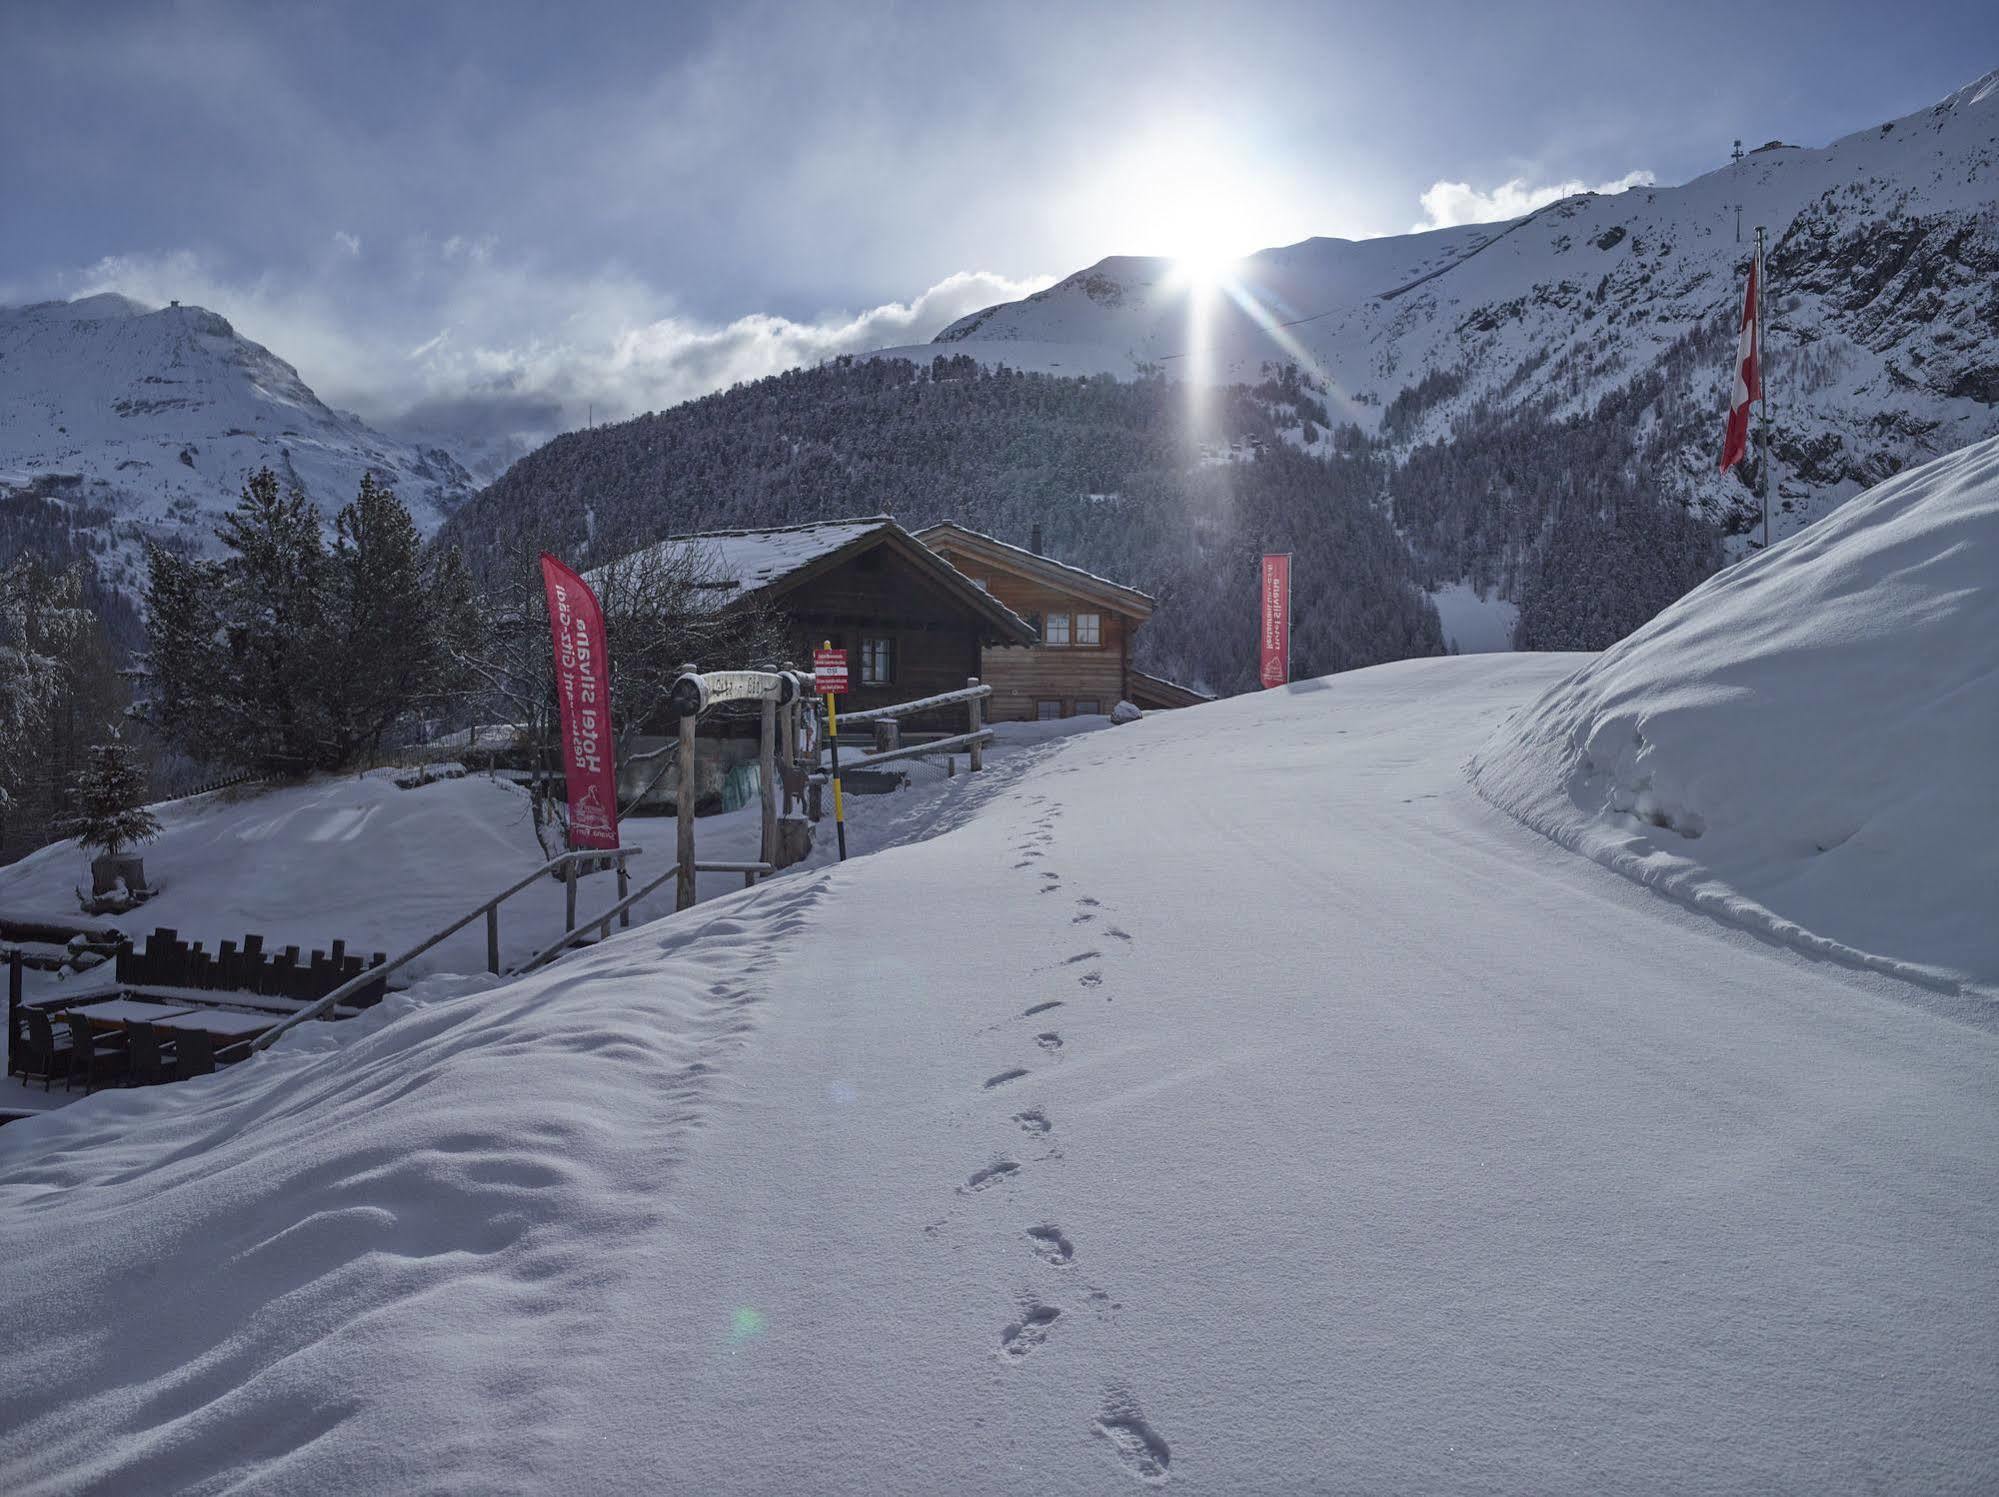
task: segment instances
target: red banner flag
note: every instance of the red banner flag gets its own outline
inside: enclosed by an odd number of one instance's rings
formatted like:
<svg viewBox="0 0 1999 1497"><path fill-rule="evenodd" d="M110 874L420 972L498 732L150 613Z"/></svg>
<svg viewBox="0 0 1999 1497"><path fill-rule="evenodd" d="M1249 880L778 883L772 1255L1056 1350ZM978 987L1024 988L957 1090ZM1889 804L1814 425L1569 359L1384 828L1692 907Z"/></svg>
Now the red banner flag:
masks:
<svg viewBox="0 0 1999 1497"><path fill-rule="evenodd" d="M1720 462L1720 471L1726 472L1742 459L1748 448L1751 404L1762 397L1760 370L1760 323L1758 305L1761 254L1752 259L1739 336L1736 375L1726 427L1724 449Z"/></svg>
<svg viewBox="0 0 1999 1497"><path fill-rule="evenodd" d="M1265 689L1288 683L1290 666L1290 553L1265 555L1262 559L1260 587L1260 682Z"/></svg>
<svg viewBox="0 0 1999 1497"><path fill-rule="evenodd" d="M611 731L608 652L602 613L595 595L579 575L554 557L543 552L541 561L551 627L568 799L570 847L610 849L618 847L615 756Z"/></svg>

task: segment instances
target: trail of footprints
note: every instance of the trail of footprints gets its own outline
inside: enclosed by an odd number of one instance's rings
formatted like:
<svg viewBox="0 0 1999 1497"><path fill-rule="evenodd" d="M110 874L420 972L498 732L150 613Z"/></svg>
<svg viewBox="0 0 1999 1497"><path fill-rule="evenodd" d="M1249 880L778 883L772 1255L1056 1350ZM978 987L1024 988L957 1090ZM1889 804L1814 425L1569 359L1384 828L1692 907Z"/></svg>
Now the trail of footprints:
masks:
<svg viewBox="0 0 1999 1497"><path fill-rule="evenodd" d="M1108 1386L1089 1427L1131 1479L1149 1486L1167 1482L1172 1457L1168 1443L1150 1423L1129 1389L1117 1384ZM1069 1317L1055 1292L1020 1291L1015 1312L999 1329L997 1353L1010 1364L1021 1364L1061 1331ZM1033 870L1041 895L1060 892L1062 875L1043 866L1062 807L1044 797L1028 797L1041 811L1016 849L1015 870ZM1076 1242L1060 1224L1042 1220L1023 1229L1026 1247L1043 1270L1062 1276L1055 1282L1068 1285L1080 1256ZM1000 1155L973 1171L956 1192L963 1197L1024 1183L1026 1166L1013 1157ZM1045 1149L1035 1162L1059 1159L1062 1151L1054 1146L1054 1126L1045 1108L1033 1104L1010 1115L1022 1135ZM1131 943L1132 935L1117 926L1101 923L1106 912L1100 900L1086 896L1074 899L1069 926L1090 929L1107 942ZM1105 986L1104 947L1095 947L1061 959L1057 970L1082 968L1073 978L1080 989L1093 992ZM1105 1288L1083 1284L1087 1307L1107 1324L1122 1307ZM1024 1031L1044 1055L1058 1059L1066 1049L1065 1035L1053 1027ZM1011 1087L1032 1075L1027 1065L1013 1065L984 1079L982 1092ZM1040 1019L1067 1005L1063 998L1047 998L1029 1005L1018 1013L1021 1020Z"/></svg>

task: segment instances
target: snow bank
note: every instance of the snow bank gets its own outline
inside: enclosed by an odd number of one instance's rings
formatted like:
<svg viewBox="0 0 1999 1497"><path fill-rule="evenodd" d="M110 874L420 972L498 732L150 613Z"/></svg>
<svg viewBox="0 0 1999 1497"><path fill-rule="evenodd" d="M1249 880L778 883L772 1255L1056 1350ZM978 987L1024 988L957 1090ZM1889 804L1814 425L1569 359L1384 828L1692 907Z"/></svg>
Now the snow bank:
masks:
<svg viewBox="0 0 1999 1497"><path fill-rule="evenodd" d="M1982 1490L1999 1468L1999 1324L1977 1305L1999 1276L1999 1037L1899 999L1904 983L1800 958L1639 890L1521 828L1470 792L1458 769L1499 717L1553 685L1563 661L1508 655L1409 662L1079 734L979 801L947 781L927 839L739 891L502 986L443 978L202 1082L92 1099L0 1131L0 1324L0 1490L325 1494L357 1492L1184 1493ZM857 828L883 828L896 797L854 799Z"/></svg>
<svg viewBox="0 0 1999 1497"><path fill-rule="evenodd" d="M1976 444L1881 484L1801 533L1715 577L1507 722L1472 760L1471 777L1488 798L1537 830L1623 873L1724 917L1805 949L1933 984L1999 990L1999 513L1999 439Z"/></svg>

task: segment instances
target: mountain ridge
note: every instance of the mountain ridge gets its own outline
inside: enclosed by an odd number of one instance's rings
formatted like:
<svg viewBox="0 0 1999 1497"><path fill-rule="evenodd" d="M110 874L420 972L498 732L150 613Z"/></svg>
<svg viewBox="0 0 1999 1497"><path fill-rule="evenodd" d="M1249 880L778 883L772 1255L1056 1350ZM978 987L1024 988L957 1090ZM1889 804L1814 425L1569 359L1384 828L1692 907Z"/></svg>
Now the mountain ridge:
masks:
<svg viewBox="0 0 1999 1497"><path fill-rule="evenodd" d="M352 499L365 471L392 483L424 532L431 532L476 489L471 477L447 450L401 442L322 402L293 366L206 308L178 303L155 309L112 291L78 299L0 308L0 538L64 555L93 554L101 580L134 593L143 582L142 543L150 538L207 550L215 520L233 504L247 476L265 466L297 485L328 515Z"/></svg>
<svg viewBox="0 0 1999 1497"><path fill-rule="evenodd" d="M941 330L933 343L991 366L1132 377L1152 367L1198 383L1253 382L1268 363L1296 362L1315 381L1334 419L1379 434L1391 401L1435 373L1458 371L1461 385L1398 437L1403 449L1449 437L1461 418L1492 405L1575 416L1662 365L1682 337L1734 318L1757 221L1769 225L1773 312L1768 358L1779 460L1778 535L1799 527L1897 468L1999 431L1999 299L1986 289L1999 269L1999 73L1991 71L1928 107L1811 149L1775 142L1681 184L1569 196L1512 220L1361 240L1319 236L1244 257L1230 286L1201 310L1167 258L1108 256L1028 298L981 309ZM1724 525L1751 501L1741 481L1711 472L1726 355L1691 372L1703 412L1675 442L1673 478L1683 501ZM881 357L928 357L923 345L881 352ZM1736 204L1742 205L1742 240L1733 237ZM1204 357L1196 317L1208 322Z"/></svg>

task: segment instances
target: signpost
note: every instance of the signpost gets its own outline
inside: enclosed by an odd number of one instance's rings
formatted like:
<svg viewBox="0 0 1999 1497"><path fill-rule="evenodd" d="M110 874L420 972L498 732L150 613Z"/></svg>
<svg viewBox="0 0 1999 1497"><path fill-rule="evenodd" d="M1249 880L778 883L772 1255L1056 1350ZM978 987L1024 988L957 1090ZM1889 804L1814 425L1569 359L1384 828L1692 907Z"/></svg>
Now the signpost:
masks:
<svg viewBox="0 0 1999 1497"><path fill-rule="evenodd" d="M1290 660L1290 589L1291 553L1265 554L1262 559L1259 591L1260 683L1266 689L1286 684L1289 680Z"/></svg>
<svg viewBox="0 0 1999 1497"><path fill-rule="evenodd" d="M834 649L828 641L813 654L813 670L816 689L823 695L826 704L831 762L830 768L839 859L844 862L846 852L842 791L839 767L836 696L848 690L847 656L845 649Z"/></svg>

